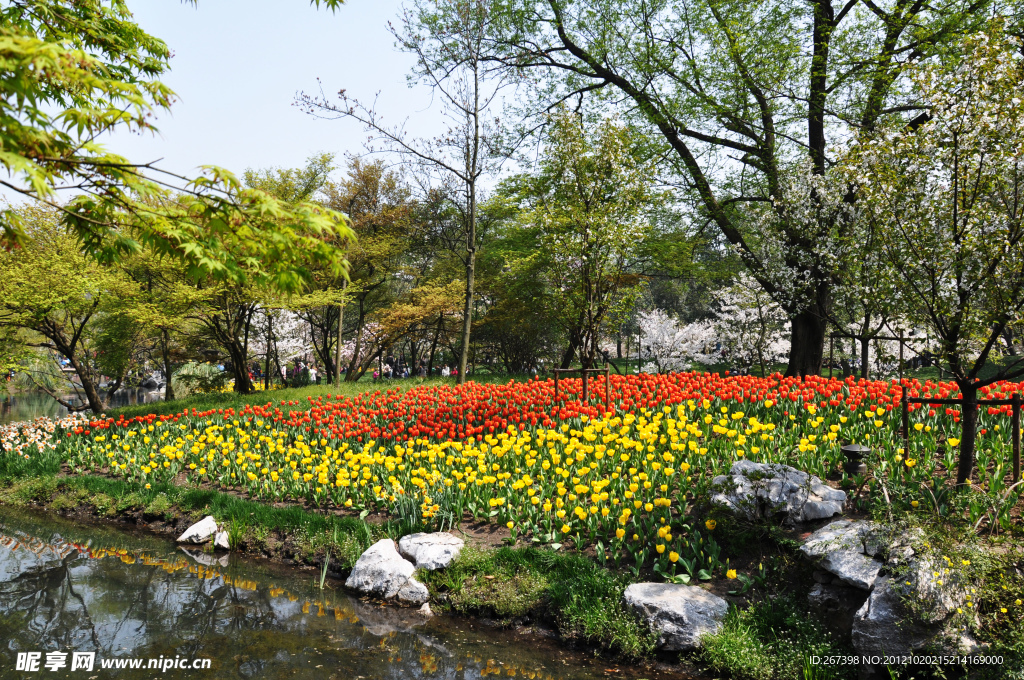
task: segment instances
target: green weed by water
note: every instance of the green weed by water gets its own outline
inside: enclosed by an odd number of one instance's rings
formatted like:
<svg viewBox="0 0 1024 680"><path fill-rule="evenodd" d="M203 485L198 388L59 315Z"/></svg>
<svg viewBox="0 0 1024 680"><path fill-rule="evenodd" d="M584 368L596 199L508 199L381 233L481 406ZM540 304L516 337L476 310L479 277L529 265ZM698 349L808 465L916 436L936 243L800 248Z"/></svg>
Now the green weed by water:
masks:
<svg viewBox="0 0 1024 680"><path fill-rule="evenodd" d="M646 656L653 651L655 638L633 614L624 607L622 597L627 581L582 556L557 553L550 550L505 547L494 550L480 550L467 546L456 560L446 569L425 574L424 579L434 593L446 593L451 607L463 613L483 613L510 620L529 613L540 614L554 619L562 636L610 648L632 657Z"/></svg>
<svg viewBox="0 0 1024 680"><path fill-rule="evenodd" d="M150 489L122 480L90 475L81 475L59 479L51 475L10 481L0 487L0 504L21 506L38 503L56 510L72 509L83 504L92 505L99 514L109 516L124 512L139 510L150 516L159 515L171 520L177 513L193 520L210 514L220 523L233 527L236 545L239 536L250 536L264 543L272 532L294 539L302 557L309 559L326 550L331 550L333 563L340 568L350 568L365 549L382 535L381 531L354 517L341 517L310 512L296 506L277 508L214 490L176 487L168 484L153 485Z"/></svg>
<svg viewBox="0 0 1024 680"><path fill-rule="evenodd" d="M753 604L746 610L730 609L719 633L703 637L700 658L713 670L726 673L737 680L787 680L804 677L809 672L811 678L817 679L823 671L809 670L807 661L810 656L853 655L852 651L846 649L791 599L781 598ZM832 677L839 680L853 677L854 669L838 667L832 670Z"/></svg>

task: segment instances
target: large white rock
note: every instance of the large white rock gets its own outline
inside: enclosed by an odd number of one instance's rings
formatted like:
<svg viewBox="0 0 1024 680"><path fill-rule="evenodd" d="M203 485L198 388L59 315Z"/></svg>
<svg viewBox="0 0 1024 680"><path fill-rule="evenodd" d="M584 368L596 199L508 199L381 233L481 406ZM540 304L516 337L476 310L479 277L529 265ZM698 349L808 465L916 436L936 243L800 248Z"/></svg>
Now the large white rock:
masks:
<svg viewBox="0 0 1024 680"><path fill-rule="evenodd" d="M416 533L402 537L399 542L399 551L401 555L415 564L416 568L431 570L442 569L448 566L460 553L464 545L464 540L446 532L436 532L434 533Z"/></svg>
<svg viewBox="0 0 1024 680"><path fill-rule="evenodd" d="M198 522L190 526L176 541L182 543L202 544L207 542L217 533L218 527L215 519L211 516L207 516Z"/></svg>
<svg viewBox="0 0 1024 680"><path fill-rule="evenodd" d="M416 570L413 564L402 558L396 549L393 539L382 539L366 550L357 561L345 583L346 587L364 594L383 599L393 599L408 583Z"/></svg>
<svg viewBox="0 0 1024 680"><path fill-rule="evenodd" d="M230 545L229 536L227 531L219 531L215 534L214 543L214 547L217 549L230 550Z"/></svg>
<svg viewBox="0 0 1024 680"><path fill-rule="evenodd" d="M426 604L429 600L429 592L426 586L414 577L410 577L406 583L398 592L396 596L399 602L408 605L416 606Z"/></svg>
<svg viewBox="0 0 1024 680"><path fill-rule="evenodd" d="M847 497L844 491L831 488L816 477L791 467L779 464L758 463L743 459L733 464L728 475L714 477L713 484L717 491L712 498L713 502L753 519L768 518L784 513L788 521L795 523L827 518L842 513Z"/></svg>
<svg viewBox="0 0 1024 680"><path fill-rule="evenodd" d="M698 587L666 583L637 583L627 587L624 594L625 604L639 613L658 636L657 647L667 651L690 651L699 647L701 635L717 633L729 608L726 601Z"/></svg>
<svg viewBox="0 0 1024 680"><path fill-rule="evenodd" d="M851 551L835 551L825 556L819 564L820 567L836 576L838 580L848 585L867 591L873 587L883 566L881 562L869 556Z"/></svg>

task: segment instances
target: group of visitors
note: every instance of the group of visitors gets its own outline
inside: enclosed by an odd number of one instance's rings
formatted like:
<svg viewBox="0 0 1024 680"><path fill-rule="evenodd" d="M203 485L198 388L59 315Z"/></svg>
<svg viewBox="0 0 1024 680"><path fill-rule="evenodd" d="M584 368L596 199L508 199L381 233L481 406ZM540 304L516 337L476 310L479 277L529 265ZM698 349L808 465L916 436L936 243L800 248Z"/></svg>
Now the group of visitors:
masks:
<svg viewBox="0 0 1024 680"><path fill-rule="evenodd" d="M373 380L387 380L415 378L424 379L430 374L443 377L458 376L458 368L449 368L446 364L439 369L434 369L428 372L427 365L418 362L413 368L396 361L389 357L388 361L384 362L381 367L373 372Z"/></svg>

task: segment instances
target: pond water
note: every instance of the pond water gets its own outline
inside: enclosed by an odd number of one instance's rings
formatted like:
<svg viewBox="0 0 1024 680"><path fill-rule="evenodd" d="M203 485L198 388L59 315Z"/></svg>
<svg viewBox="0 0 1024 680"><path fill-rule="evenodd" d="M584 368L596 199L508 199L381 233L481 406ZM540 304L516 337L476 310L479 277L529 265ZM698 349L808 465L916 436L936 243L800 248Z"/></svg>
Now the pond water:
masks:
<svg viewBox="0 0 1024 680"><path fill-rule="evenodd" d="M60 405L49 395L40 391L32 391L9 394L0 393L0 425L15 422L31 420L40 416L60 418L68 414L68 409ZM115 393L109 404L110 408L161 401L163 397L163 391L154 392L142 389L122 389ZM73 403L80 403L76 400L69 399Z"/></svg>
<svg viewBox="0 0 1024 680"><path fill-rule="evenodd" d="M588 678L638 678L681 680L683 676L660 674L558 649L543 638L492 629L476 622L442 616L426 619L415 610L386 607L351 598L331 582L321 591L315 573L232 556L182 550L162 538L62 520L51 516L1 508L0 514L0 678L63 677L97 680L101 678L299 678L373 680L408 678L467 680L489 676L524 677L533 680L572 680ZM150 659L177 663L209 660L209 669L147 669ZM26 661L30 652L40 652L38 672L17 671L19 652ZM46 666L49 651L66 653L65 666L50 671ZM71 668L76 651L82 664L94 653L92 671ZM141 660L143 670L129 670L133 660Z"/></svg>

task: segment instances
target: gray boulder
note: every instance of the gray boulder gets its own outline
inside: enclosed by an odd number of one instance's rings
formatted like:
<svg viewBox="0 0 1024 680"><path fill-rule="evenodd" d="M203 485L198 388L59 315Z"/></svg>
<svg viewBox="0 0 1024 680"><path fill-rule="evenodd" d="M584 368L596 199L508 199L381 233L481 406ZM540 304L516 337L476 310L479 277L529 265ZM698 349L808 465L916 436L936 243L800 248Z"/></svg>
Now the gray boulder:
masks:
<svg viewBox="0 0 1024 680"><path fill-rule="evenodd" d="M366 550L357 561L345 583L346 587L366 595L386 599L391 599L397 596L409 582L415 571L414 565L400 556L392 539L382 539ZM412 591L405 591L408 595Z"/></svg>
<svg viewBox="0 0 1024 680"><path fill-rule="evenodd" d="M834 575L837 579L848 585L865 590L871 590L884 564L876 557L884 553L886 543L876 523L857 520L837 520L814 532L800 548L801 552L808 558L817 562L819 567Z"/></svg>
<svg viewBox="0 0 1024 680"><path fill-rule="evenodd" d="M966 631L953 625L949 618L942 620L913 611L906 605L905 598L920 595L915 590L913 581L900 581L895 576L883 576L877 582L866 602L855 614L851 635L854 648L859 653L865 655L904 655L927 647L946 654L971 654L980 646Z"/></svg>
<svg viewBox="0 0 1024 680"><path fill-rule="evenodd" d="M830 488L818 478L786 465L757 463L744 459L733 464L728 475L717 476L712 482L717 491L712 498L713 502L752 519L770 518L784 513L788 522L795 523L823 519L842 513L847 497L844 491Z"/></svg>
<svg viewBox="0 0 1024 680"><path fill-rule="evenodd" d="M862 589L835 583L816 583L808 595L808 602L812 613L831 631L845 638L851 635L854 615L862 607L868 596Z"/></svg>
<svg viewBox="0 0 1024 680"><path fill-rule="evenodd" d="M851 634L854 647L859 653L869 655L905 655L923 647L932 636L932 631L915 622L900 601L899 595L891 586L889 577L882 577L864 604L855 614Z"/></svg>
<svg viewBox="0 0 1024 680"><path fill-rule="evenodd" d="M421 569L433 570L445 568L458 556L464 545L464 540L446 532L436 532L434 533L416 533L402 537L399 542L399 551L401 555L415 564L416 568Z"/></svg>
<svg viewBox="0 0 1024 680"><path fill-rule="evenodd" d="M417 580L415 577L410 577L406 583L398 592L396 596L398 601L404 604L412 606L418 606L426 604L429 600L429 592L425 585Z"/></svg>
<svg viewBox="0 0 1024 680"><path fill-rule="evenodd" d="M722 622L728 610L728 605L726 601L698 587L666 583L637 583L627 587L624 594L625 604L637 612L658 635L657 646L666 651L691 651L699 647L701 635L716 633L722 626Z"/></svg>
<svg viewBox="0 0 1024 680"><path fill-rule="evenodd" d="M943 621L953 614L958 607L962 607L966 601L967 587L957 572L941 561L926 557L908 561L906 569L898 569L893 581L898 584L900 592L917 602L918 617L926 622L933 623Z"/></svg>
<svg viewBox="0 0 1024 680"><path fill-rule="evenodd" d="M200 544L205 543L215 536L218 530L216 520L211 516L207 516L198 522L190 526L177 540L178 543L185 543Z"/></svg>
<svg viewBox="0 0 1024 680"><path fill-rule="evenodd" d="M882 567L882 563L869 556L851 551L835 551L825 556L819 564L824 570L831 573L840 581L846 584L865 591L871 590L874 585Z"/></svg>

